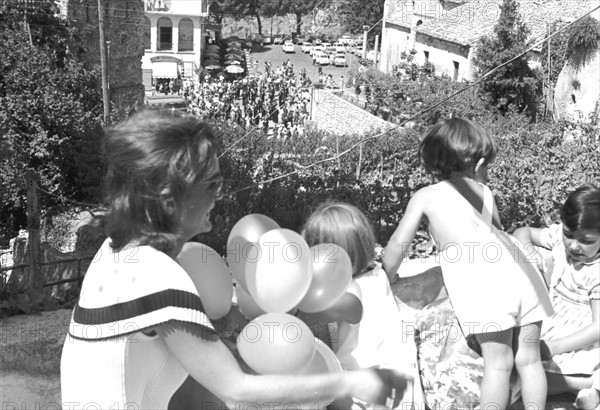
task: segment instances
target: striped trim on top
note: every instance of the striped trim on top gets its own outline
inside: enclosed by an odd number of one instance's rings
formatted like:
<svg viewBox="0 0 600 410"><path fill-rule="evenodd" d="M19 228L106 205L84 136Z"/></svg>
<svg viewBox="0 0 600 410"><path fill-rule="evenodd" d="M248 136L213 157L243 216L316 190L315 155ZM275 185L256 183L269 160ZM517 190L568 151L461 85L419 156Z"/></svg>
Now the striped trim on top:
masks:
<svg viewBox="0 0 600 410"><path fill-rule="evenodd" d="M204 312L204 308L199 297L191 292L173 289L168 289L129 301L98 308L86 308L76 305L74 311L69 333L73 338L87 340L101 340L128 335L171 320L195 323L201 325L204 331L215 334L214 328Z"/></svg>

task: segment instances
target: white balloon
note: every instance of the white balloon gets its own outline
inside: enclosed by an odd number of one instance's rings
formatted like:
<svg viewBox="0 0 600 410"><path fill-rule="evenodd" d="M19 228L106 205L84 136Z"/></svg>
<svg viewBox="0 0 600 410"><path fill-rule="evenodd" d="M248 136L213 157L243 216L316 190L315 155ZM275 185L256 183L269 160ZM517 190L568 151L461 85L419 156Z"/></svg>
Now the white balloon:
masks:
<svg viewBox="0 0 600 410"><path fill-rule="evenodd" d="M227 244L227 262L234 277L238 284L245 290L247 290L247 276L252 275L256 268L256 263L260 257L260 250L258 244L259 238L265 233L280 226L272 219L262 214L249 214L240 219L233 227L228 237Z"/></svg>
<svg viewBox="0 0 600 410"><path fill-rule="evenodd" d="M304 297L309 288L312 277L312 266L310 249L303 237L294 231L282 228L270 230L261 236L258 243L261 251L261 256L256 265L256 269L247 276L248 291L258 305L265 311L269 313L279 312L284 313L293 309Z"/></svg>

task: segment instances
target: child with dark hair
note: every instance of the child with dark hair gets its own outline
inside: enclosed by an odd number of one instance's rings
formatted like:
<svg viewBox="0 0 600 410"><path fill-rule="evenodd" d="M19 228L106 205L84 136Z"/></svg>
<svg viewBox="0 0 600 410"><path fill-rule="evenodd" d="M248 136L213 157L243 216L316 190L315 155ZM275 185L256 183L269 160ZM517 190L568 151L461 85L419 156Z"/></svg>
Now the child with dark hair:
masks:
<svg viewBox="0 0 600 410"><path fill-rule="evenodd" d="M543 247L551 250L554 266L550 278L550 295L556 314L543 322L541 337L542 357L547 376L549 393L554 394L565 392L580 393L579 405L586 409L596 408L600 403L600 393L592 387L594 374L599 372L600 366L600 189L591 184L585 184L574 191L568 196L560 211L561 223L542 229L526 227L517 229L514 235L524 243Z"/></svg>
<svg viewBox="0 0 600 410"><path fill-rule="evenodd" d="M386 248L383 263L390 281L395 280L399 266L411 247L411 242L423 220L427 223L438 250L445 285L459 324L463 333L474 349L482 354L484 361L484 371L481 387L480 408L506 408L509 400L510 376L514 366L521 379L524 405L540 409L545 408L546 392L545 373L540 359L539 340L541 321L553 313L543 278L534 264L528 262L517 246L517 241L503 232L493 196L487 184L487 168L496 156L496 146L490 136L478 125L463 118L452 118L438 123L431 128L421 143L419 150L423 164L440 182L421 189L410 199L404 215Z"/></svg>

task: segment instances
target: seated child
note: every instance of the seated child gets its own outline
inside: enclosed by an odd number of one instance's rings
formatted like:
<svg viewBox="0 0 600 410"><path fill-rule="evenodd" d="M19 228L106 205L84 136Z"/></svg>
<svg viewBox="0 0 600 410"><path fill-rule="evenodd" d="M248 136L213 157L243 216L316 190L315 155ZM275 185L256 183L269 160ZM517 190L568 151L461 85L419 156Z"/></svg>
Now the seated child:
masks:
<svg viewBox="0 0 600 410"><path fill-rule="evenodd" d="M517 229L514 234L523 244L531 244L551 249L554 266L550 279L550 294L555 312L553 316L543 321L541 337L541 351L548 382L548 394L581 391L581 402L594 407L581 407L593 409L600 403L599 388L592 389L592 375L596 374L596 381L600 367L600 189L590 184L585 184L571 193L561 208L561 223L542 229L526 227Z"/></svg>

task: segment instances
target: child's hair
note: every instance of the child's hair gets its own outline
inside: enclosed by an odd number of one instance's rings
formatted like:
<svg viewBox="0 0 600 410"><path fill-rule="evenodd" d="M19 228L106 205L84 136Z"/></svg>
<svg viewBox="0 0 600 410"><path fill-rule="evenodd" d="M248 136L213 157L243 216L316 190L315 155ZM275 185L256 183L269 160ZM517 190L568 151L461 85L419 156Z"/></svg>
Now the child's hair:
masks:
<svg viewBox="0 0 600 410"><path fill-rule="evenodd" d="M182 228L173 207L164 205L172 202L177 209L186 197L189 188L195 183L209 177L216 165L213 160L217 151L217 141L209 126L194 117L160 110L145 110L134 114L122 123L108 130L105 134L102 147L108 167L104 183L105 198L108 208L105 218L107 234L113 249L120 249L132 240L139 240L141 245L149 245L166 252L173 249Z"/></svg>
<svg viewBox="0 0 600 410"><path fill-rule="evenodd" d="M570 193L560 210L561 220L569 231L586 230L595 230L600 231L600 189L591 183L582 185L574 191Z"/></svg>
<svg viewBox="0 0 600 410"><path fill-rule="evenodd" d="M343 248L349 254L353 267L353 277L365 271L373 261L375 256L375 237L371 223L364 214L356 207L347 203L327 201L319 206L309 217L304 226L302 233L309 246L325 243L333 243Z"/></svg>
<svg viewBox="0 0 600 410"><path fill-rule="evenodd" d="M450 119L441 120L431 128L419 146L419 154L424 167L435 176L440 178L447 179L454 173L469 170L474 167L480 159L484 157L484 165L491 163L496 158L497 147L493 140L481 126L469 120L455 117Z"/></svg>

